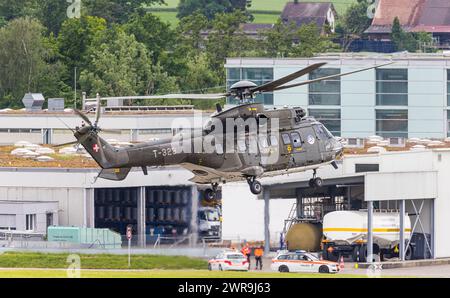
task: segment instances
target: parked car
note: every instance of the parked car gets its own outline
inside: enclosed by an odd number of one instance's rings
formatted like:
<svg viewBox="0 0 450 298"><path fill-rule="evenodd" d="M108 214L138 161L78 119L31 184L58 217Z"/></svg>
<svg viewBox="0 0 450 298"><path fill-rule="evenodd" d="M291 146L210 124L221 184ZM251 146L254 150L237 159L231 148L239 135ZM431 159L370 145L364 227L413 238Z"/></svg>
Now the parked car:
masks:
<svg viewBox="0 0 450 298"><path fill-rule="evenodd" d="M330 273L335 273L339 272L340 268L338 263L329 261L322 261L312 254L306 252L300 251L295 252L282 252L277 255L272 261L271 268L273 271L286 272L307 272Z"/></svg>
<svg viewBox="0 0 450 298"><path fill-rule="evenodd" d="M217 270L224 271L233 270L244 271L248 271L249 267L249 264L246 257L242 253L234 251L227 251L221 253L212 259L208 263L208 270Z"/></svg>

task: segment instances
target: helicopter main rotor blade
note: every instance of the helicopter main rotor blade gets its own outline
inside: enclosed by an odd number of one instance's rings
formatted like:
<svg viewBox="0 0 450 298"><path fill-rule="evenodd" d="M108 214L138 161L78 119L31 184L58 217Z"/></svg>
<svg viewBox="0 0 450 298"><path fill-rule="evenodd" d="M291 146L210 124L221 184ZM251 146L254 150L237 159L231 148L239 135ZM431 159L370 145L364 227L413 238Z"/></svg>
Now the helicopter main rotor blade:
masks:
<svg viewBox="0 0 450 298"><path fill-rule="evenodd" d="M162 95L140 96L133 96L111 97L101 97L101 100L128 100L151 99L221 99L230 95L227 93L218 93L216 94L170 94ZM88 99L86 102L91 102L93 101Z"/></svg>
<svg viewBox="0 0 450 298"><path fill-rule="evenodd" d="M340 74L332 75L315 79L302 82L278 87L273 90L274 91L284 90L286 89L307 85L318 82L326 80L328 80L341 77L360 72L385 66L393 64L395 62L391 62L387 63L362 69L357 70Z"/></svg>
<svg viewBox="0 0 450 298"><path fill-rule="evenodd" d="M78 144L78 141L75 141L71 142L65 143L54 145L52 146L55 148L63 147L67 146L74 145Z"/></svg>
<svg viewBox="0 0 450 298"><path fill-rule="evenodd" d="M256 92L270 92L276 90L276 88L287 83L307 74L321 67L327 63L316 63L291 74L281 78L265 84L252 88L251 87L251 92L255 93Z"/></svg>
<svg viewBox="0 0 450 298"><path fill-rule="evenodd" d="M74 109L74 112L84 120L87 124L92 125L92 123L88 117L83 113L79 110L78 109Z"/></svg>
<svg viewBox="0 0 450 298"><path fill-rule="evenodd" d="M97 98L95 99L97 99L96 108L96 115L95 119L94 126L97 127L101 114L101 101L100 96L101 95L97 94Z"/></svg>

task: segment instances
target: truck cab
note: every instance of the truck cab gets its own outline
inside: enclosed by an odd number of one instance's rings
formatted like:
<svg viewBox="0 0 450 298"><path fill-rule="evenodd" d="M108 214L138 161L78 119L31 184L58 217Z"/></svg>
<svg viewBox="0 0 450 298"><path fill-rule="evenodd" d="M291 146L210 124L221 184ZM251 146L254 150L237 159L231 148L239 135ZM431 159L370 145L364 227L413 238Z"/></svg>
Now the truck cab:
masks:
<svg viewBox="0 0 450 298"><path fill-rule="evenodd" d="M198 210L198 230L199 234L203 239L214 240L221 240L221 216L219 208L213 207L200 207Z"/></svg>

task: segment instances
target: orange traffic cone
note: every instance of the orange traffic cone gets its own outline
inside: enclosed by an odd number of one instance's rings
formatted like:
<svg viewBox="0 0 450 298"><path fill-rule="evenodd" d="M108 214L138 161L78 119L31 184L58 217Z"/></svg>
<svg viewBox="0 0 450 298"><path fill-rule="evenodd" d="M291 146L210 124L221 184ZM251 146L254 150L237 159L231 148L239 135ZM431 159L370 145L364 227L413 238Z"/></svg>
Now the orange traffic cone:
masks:
<svg viewBox="0 0 450 298"><path fill-rule="evenodd" d="M341 270L344 269L345 265L344 264L344 259L342 255L339 262L339 266Z"/></svg>

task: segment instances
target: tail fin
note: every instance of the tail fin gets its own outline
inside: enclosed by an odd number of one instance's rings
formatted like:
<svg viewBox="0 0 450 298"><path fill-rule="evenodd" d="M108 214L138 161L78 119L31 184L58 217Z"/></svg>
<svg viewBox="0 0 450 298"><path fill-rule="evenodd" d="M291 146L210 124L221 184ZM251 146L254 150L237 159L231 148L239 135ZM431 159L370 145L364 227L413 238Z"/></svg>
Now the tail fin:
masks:
<svg viewBox="0 0 450 298"><path fill-rule="evenodd" d="M90 132L84 136L76 136L79 141L100 167L104 169L121 168L128 168L127 164L129 161L128 153L124 150L115 148L99 136L94 132ZM128 171L126 174L128 174L129 170Z"/></svg>

